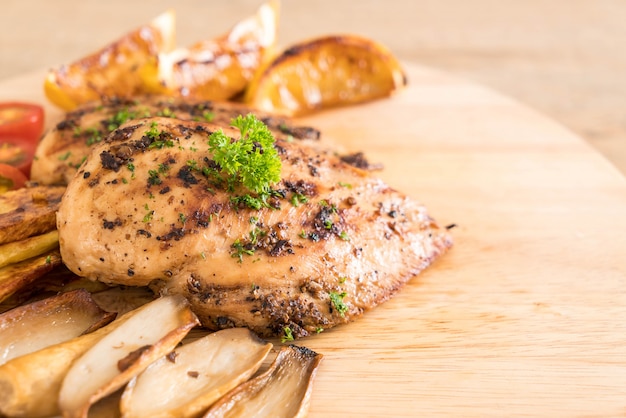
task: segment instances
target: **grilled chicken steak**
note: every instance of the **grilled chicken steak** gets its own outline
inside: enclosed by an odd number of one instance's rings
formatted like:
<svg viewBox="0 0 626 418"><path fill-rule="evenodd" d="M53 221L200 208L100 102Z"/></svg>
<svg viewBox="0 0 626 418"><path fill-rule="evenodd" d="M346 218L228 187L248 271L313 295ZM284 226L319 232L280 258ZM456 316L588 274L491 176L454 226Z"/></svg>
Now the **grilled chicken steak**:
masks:
<svg viewBox="0 0 626 418"><path fill-rule="evenodd" d="M203 121L228 126L231 119L239 115L249 113L250 109L240 104L221 102L184 100L161 96L146 96L133 99L111 98L85 105L71 112L43 137L37 149L31 172L31 179L41 184L65 185L69 182L93 146L101 141L112 131L128 120L149 117L170 117L178 119ZM307 140L317 140L320 132L310 127L295 126L287 119L263 114L258 114L277 137Z"/></svg>
<svg viewBox="0 0 626 418"><path fill-rule="evenodd" d="M387 299L451 245L450 237L429 215L424 207L365 171L302 142L277 139L274 145L283 164L279 182L273 185L264 206L246 205L246 190L215 178L221 168L207 145L208 136L222 128L213 124L164 118L132 120L110 134L107 139L93 146L88 158L68 186L57 217L62 259L75 274L108 283L147 286L162 294L184 294L203 324L212 330L243 325L263 336L291 335L302 337L353 319ZM241 133L230 126L222 129L234 142ZM264 153L261 145L250 152Z"/></svg>

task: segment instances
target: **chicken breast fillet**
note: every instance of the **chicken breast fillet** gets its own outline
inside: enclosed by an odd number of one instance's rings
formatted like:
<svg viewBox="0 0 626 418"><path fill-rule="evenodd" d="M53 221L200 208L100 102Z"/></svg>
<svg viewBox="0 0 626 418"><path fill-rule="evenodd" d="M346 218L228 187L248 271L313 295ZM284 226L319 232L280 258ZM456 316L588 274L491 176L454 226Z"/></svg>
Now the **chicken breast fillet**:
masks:
<svg viewBox="0 0 626 418"><path fill-rule="evenodd" d="M241 203L242 189L229 190L210 176L216 164L206 142L218 126L204 123L161 118L130 121L115 131L104 141L94 146L86 161L68 186L57 217L62 257L66 265L76 274L109 283L143 286L147 285L162 294L181 294L188 298L203 325L211 329L245 326L263 336L277 336L287 332L296 337L302 337L353 319L389 298L451 245L451 238L429 215L424 207L363 170L347 164L332 154L322 152L301 142L277 139L274 145L282 161L281 181L273 186L267 207L253 209ZM224 127L224 134L237 139L240 131Z"/></svg>
<svg viewBox="0 0 626 418"><path fill-rule="evenodd" d="M66 185L74 175L92 147L100 142L112 131L130 119L153 117L169 117L184 120L192 120L210 122L220 125L228 125L233 117L250 112L250 108L240 104L226 102L198 101L160 96L142 96L132 99L109 98L102 101L86 104L71 112L42 138L37 148L31 171L31 179L43 185ZM277 137L307 140L318 140L320 131L309 127L295 126L287 119L264 114L260 115Z"/></svg>

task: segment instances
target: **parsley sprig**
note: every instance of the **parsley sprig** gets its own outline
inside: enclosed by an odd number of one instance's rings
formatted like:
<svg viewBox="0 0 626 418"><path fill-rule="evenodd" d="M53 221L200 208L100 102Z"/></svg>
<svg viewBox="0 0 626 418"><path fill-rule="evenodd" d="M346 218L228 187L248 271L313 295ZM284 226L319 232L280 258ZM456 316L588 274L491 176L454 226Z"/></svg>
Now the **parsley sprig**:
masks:
<svg viewBox="0 0 626 418"><path fill-rule="evenodd" d="M282 166L280 157L274 146L275 139L266 125L252 114L241 116L241 115L231 121L231 126L239 129L240 136L238 140L231 139L220 130L211 134L208 141L209 149L213 154L215 162L221 167L222 172L228 176L227 180L232 189L240 183L249 190L260 195L269 193L271 184L279 181Z"/></svg>

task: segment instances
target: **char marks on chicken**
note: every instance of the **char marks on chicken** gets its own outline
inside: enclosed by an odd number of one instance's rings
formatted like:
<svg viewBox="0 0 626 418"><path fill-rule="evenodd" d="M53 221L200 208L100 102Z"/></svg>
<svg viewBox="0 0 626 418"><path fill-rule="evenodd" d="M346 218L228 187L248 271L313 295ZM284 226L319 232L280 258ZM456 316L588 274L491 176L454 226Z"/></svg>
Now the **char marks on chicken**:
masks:
<svg viewBox="0 0 626 418"><path fill-rule="evenodd" d="M282 164L280 180L272 185L260 206L246 203L247 190L220 177L220 168L206 142L219 129L235 142L241 133L233 128L210 123L166 118L131 120L91 147L91 152L67 188L57 218L62 259L74 273L107 283L148 286L161 294L182 294L187 298L204 326L212 329L245 326L263 336L281 336L287 327L294 337L303 337L354 319L390 297L452 245L445 228L440 228L422 205L365 171L300 141L291 141L279 135L274 145Z"/></svg>

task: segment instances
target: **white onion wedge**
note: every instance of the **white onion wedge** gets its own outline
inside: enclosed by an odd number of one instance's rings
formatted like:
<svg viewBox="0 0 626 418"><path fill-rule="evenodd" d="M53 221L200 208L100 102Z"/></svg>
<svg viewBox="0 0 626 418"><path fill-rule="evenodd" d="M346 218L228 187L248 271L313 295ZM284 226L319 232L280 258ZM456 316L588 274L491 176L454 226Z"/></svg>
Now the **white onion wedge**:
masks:
<svg viewBox="0 0 626 418"><path fill-rule="evenodd" d="M205 414L203 418L232 417L242 417L301 418L305 417L308 411L313 382L317 368L323 356L307 348L291 345L283 347L270 367L266 372L238 386L215 403Z"/></svg>
<svg viewBox="0 0 626 418"><path fill-rule="evenodd" d="M104 327L66 342L54 345L13 359L0 367L0 416L39 418L59 415L58 397L64 377L74 361L90 348L101 338L117 326L116 320L114 322Z"/></svg>
<svg viewBox="0 0 626 418"><path fill-rule="evenodd" d="M91 297L90 293L83 289L79 289L18 307L0 315L0 365L12 359L71 339L92 331L110 322L115 318L115 314L102 310Z"/></svg>
<svg viewBox="0 0 626 418"><path fill-rule="evenodd" d="M249 379L259 368L272 347L271 343L263 341L250 331L243 328L233 328L218 331L184 345L152 364L143 372L131 380L125 389L120 406L123 418L150 417L154 418L195 417L203 412L220 397L241 383Z"/></svg>
<svg viewBox="0 0 626 418"><path fill-rule="evenodd" d="M114 322L122 321L115 330L105 336L73 363L63 382L59 396L59 406L65 418L86 418L91 405L120 388L154 361L170 352L199 321L191 311L187 300L180 296L164 296L122 316Z"/></svg>

